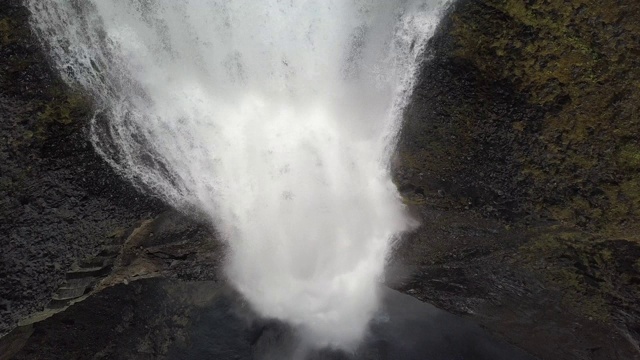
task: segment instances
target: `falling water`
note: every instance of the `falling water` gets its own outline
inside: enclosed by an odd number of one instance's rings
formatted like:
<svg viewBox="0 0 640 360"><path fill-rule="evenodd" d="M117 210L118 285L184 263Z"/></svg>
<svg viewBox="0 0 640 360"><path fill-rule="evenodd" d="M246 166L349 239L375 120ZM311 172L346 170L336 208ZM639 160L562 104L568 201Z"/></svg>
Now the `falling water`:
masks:
<svg viewBox="0 0 640 360"><path fill-rule="evenodd" d="M226 1L218 0L27 0L36 29L66 81L91 91L98 108L90 130L94 147L119 173L178 208L208 216L230 248L226 268L228 278L259 314L289 322L317 346L352 347L362 338L379 301L377 287L395 238L412 225L389 174L389 163L403 108L409 97L426 41L432 35L444 3L440 0L300 0Z"/></svg>

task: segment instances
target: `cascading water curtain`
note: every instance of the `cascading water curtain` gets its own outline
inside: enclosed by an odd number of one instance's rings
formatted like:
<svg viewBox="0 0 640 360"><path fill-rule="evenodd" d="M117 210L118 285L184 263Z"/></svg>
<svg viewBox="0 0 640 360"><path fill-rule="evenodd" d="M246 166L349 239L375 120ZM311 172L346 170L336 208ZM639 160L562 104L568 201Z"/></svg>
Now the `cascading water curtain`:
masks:
<svg viewBox="0 0 640 360"><path fill-rule="evenodd" d="M364 335L368 324L379 304L378 285L395 238L412 225L389 173L389 162L404 105L410 95L423 50L438 21L444 1L332 0L274 0L252 1L181 0L28 0L33 24L66 81L83 87L92 94L99 109L90 130L96 150L122 175L180 209L207 214L228 244L227 276L260 315L289 322L316 345L352 349Z"/></svg>

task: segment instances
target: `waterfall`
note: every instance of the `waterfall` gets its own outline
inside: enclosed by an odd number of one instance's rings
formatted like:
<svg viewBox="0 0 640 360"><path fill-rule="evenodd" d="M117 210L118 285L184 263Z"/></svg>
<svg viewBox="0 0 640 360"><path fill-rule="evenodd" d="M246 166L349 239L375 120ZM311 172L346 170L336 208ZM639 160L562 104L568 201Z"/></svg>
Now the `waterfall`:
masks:
<svg viewBox="0 0 640 360"><path fill-rule="evenodd" d="M261 1L183 0L26 0L32 15L32 24L65 80L90 92L98 107L89 132L96 150L123 176L181 210L207 216L228 246L226 276L259 315L288 322L315 345L351 349L361 340L379 304L378 287L389 255L399 235L416 224L409 218L390 175L389 164L404 107L410 95L427 40L433 33L446 0L265 0Z"/></svg>

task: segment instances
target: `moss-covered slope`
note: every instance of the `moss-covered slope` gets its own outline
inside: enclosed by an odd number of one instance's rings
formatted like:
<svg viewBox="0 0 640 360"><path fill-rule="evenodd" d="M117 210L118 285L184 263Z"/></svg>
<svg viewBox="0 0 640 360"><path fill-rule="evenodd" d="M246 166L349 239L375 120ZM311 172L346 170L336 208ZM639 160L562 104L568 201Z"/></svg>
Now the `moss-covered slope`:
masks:
<svg viewBox="0 0 640 360"><path fill-rule="evenodd" d="M425 65L414 101L408 109L398 154L397 180L409 203L448 210L467 211L482 217L497 219L507 227L525 229L531 241L518 248L515 263L536 273L562 292L567 310L621 326L637 341L640 337L640 54L640 2L612 0L462 0L456 4L433 42L433 60Z"/></svg>

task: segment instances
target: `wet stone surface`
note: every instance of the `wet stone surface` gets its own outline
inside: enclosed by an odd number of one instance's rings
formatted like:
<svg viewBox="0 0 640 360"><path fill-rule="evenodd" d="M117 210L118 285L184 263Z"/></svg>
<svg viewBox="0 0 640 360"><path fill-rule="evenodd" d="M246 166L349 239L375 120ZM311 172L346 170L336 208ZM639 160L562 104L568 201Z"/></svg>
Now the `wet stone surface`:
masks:
<svg viewBox="0 0 640 360"><path fill-rule="evenodd" d="M456 4L431 43L431 62L426 62L413 100L408 108L395 168L396 183L423 226L400 244L388 275L389 286L478 323L491 335L503 339L543 359L639 359L640 308L638 304L640 284L638 123L637 60L639 7L635 2L464 0ZM224 252L211 229L190 218L166 211L163 205L143 195L114 173L93 151L85 130L93 105L82 93L63 84L51 69L28 25L28 13L18 0L6 0L0 7L0 286L0 337L23 320L23 325L0 339L0 359L19 351L18 359L118 358L147 359L188 356L189 351L216 351L205 331L218 331L211 322L234 318L220 335L236 348L223 356L269 356L271 349L290 351L295 339L282 324L263 323L250 327L236 320L238 301L220 282L220 267ZM403 340L384 332L383 327L361 358L398 354ZM321 353L318 358L339 357L345 354ZM231 339L223 333L242 334ZM431 344L438 349L437 335Z"/></svg>
<svg viewBox="0 0 640 360"><path fill-rule="evenodd" d="M385 290L385 305L372 324L370 332L363 344L353 354L332 350L316 350L306 347L295 331L283 324L257 318L235 293L220 283L211 281L187 282L156 278L114 286L42 322L32 325L30 338L14 359L182 359L366 359L424 359L427 355L433 360L467 359L482 360L531 360L535 358L508 344L492 338L476 325L410 297L391 290ZM95 328L96 321L102 325ZM19 328L16 333L25 332Z"/></svg>

